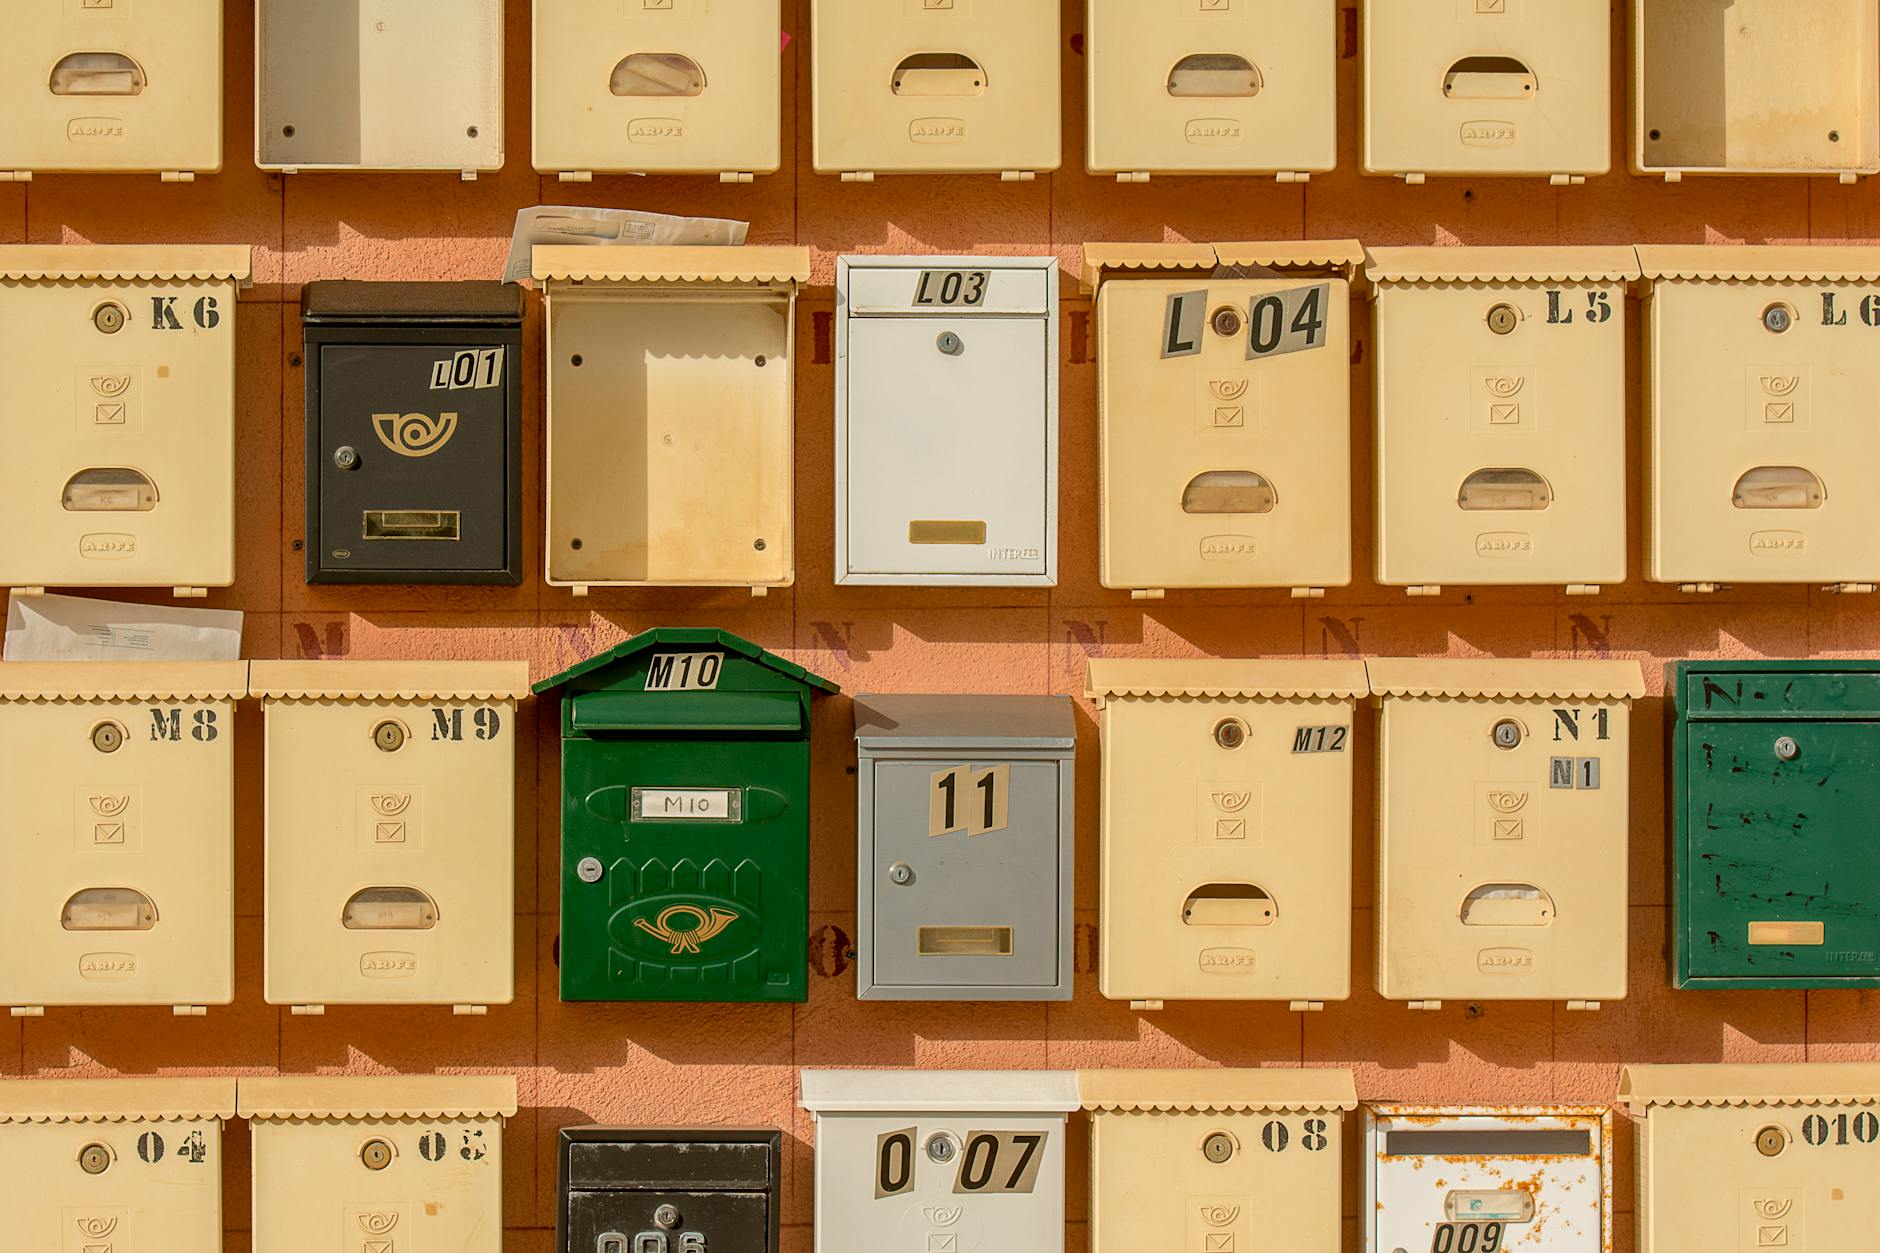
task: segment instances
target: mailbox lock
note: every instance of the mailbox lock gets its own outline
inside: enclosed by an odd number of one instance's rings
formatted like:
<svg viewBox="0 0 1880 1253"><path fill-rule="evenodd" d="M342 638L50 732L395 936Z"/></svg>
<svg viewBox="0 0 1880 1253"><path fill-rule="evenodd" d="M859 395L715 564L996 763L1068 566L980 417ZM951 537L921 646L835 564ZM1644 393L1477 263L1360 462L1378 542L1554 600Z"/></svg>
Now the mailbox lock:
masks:
<svg viewBox="0 0 1880 1253"><path fill-rule="evenodd" d="M958 334L949 331L940 333L936 341L940 352L950 356L960 356L964 350L963 340Z"/></svg>
<svg viewBox="0 0 1880 1253"><path fill-rule="evenodd" d="M1760 1128L1755 1134L1755 1145L1758 1153L1766 1157L1774 1157L1780 1155L1787 1147L1789 1140L1788 1133L1780 1126L1770 1125Z"/></svg>
<svg viewBox="0 0 1880 1253"><path fill-rule="evenodd" d="M653 1218L655 1225L666 1230L672 1230L680 1225L682 1217L676 1207L670 1204L662 1204L655 1211Z"/></svg>
<svg viewBox="0 0 1880 1253"><path fill-rule="evenodd" d="M359 1155L362 1163L369 1171L382 1171L390 1165L394 1156L394 1149L385 1139L374 1138L365 1142L362 1146Z"/></svg>
<svg viewBox="0 0 1880 1253"><path fill-rule="evenodd" d="M357 468L360 462L359 452L351 446L340 446L333 454L333 463L338 469L348 471Z"/></svg>
<svg viewBox="0 0 1880 1253"><path fill-rule="evenodd" d="M1762 322L1765 328L1772 333L1781 334L1791 329L1795 322L1795 310L1786 303L1779 302L1768 305L1762 312Z"/></svg>
<svg viewBox="0 0 1880 1253"><path fill-rule="evenodd" d="M1243 323L1239 310L1231 306L1223 306L1215 311L1211 320L1212 327L1216 334L1225 337L1233 337L1238 335L1242 327Z"/></svg>
<svg viewBox="0 0 1880 1253"><path fill-rule="evenodd" d="M914 877L911 867L904 863L897 862L888 869L888 877L895 885L905 885L911 882Z"/></svg>
<svg viewBox="0 0 1880 1253"><path fill-rule="evenodd" d="M1216 1132L1205 1137L1201 1147L1204 1156L1210 1163L1224 1164L1234 1156L1236 1146L1231 1136L1224 1132Z"/></svg>
<svg viewBox="0 0 1880 1253"><path fill-rule="evenodd" d="M577 877L584 883L596 883L603 877L604 869L600 859L593 857L587 857L580 860L576 868Z"/></svg>
<svg viewBox="0 0 1880 1253"><path fill-rule="evenodd" d="M925 1152L931 1161L942 1164L952 1161L956 1156L960 1147L957 1138L950 1132L935 1132L925 1143Z"/></svg>
<svg viewBox="0 0 1880 1253"><path fill-rule="evenodd" d="M373 728L373 740L376 747L385 752L397 752L406 742L407 734L403 726L395 721L387 720L379 723Z"/></svg>
<svg viewBox="0 0 1880 1253"><path fill-rule="evenodd" d="M113 753L123 746L126 733L122 726L114 722L106 721L98 724L91 730L91 741L96 749L103 753Z"/></svg>
<svg viewBox="0 0 1880 1253"><path fill-rule="evenodd" d="M1793 761L1799 756L1800 748L1796 740L1788 736L1781 736L1774 743L1774 753L1778 760L1785 762Z"/></svg>
<svg viewBox="0 0 1880 1253"><path fill-rule="evenodd" d="M107 302L98 306L91 316L97 330L108 335L116 334L124 328L128 321L128 312L123 305L113 302Z"/></svg>
<svg viewBox="0 0 1880 1253"><path fill-rule="evenodd" d="M1249 733L1249 728L1245 722L1237 718L1226 718L1217 723L1213 730L1213 737L1218 746L1228 750L1236 749L1244 743Z"/></svg>
<svg viewBox="0 0 1880 1253"><path fill-rule="evenodd" d="M90 1175L99 1175L106 1171L112 1163L112 1152L104 1145L96 1142L85 1145L79 1152L78 1160L81 1170Z"/></svg>
<svg viewBox="0 0 1880 1253"><path fill-rule="evenodd" d="M1500 749L1509 750L1519 747L1524 737L1524 730L1518 721L1510 718L1501 720L1495 723L1491 733L1494 744Z"/></svg>
<svg viewBox="0 0 1880 1253"><path fill-rule="evenodd" d="M1486 320L1489 329L1496 335L1505 336L1516 330L1521 316L1513 305L1505 303L1498 303L1489 309Z"/></svg>

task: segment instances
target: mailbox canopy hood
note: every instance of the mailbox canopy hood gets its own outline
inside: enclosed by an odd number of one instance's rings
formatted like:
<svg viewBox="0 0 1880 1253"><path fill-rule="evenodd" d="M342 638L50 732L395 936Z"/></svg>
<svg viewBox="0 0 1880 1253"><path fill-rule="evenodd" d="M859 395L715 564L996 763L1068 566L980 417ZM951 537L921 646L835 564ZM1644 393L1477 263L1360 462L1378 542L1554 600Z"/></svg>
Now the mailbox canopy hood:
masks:
<svg viewBox="0 0 1880 1253"><path fill-rule="evenodd" d="M895 750L1012 748L1070 750L1075 748L1075 717L1069 696L939 694L935 695L858 695L854 705L857 743L864 749Z"/></svg>
<svg viewBox="0 0 1880 1253"><path fill-rule="evenodd" d="M1349 1070L1263 1068L1239 1069L1086 1070L1078 1073L1083 1108L1098 1112L1174 1112L1237 1113L1274 1111L1297 1112L1326 1112L1352 1110L1357 1104L1353 1074Z"/></svg>
<svg viewBox="0 0 1880 1253"><path fill-rule="evenodd" d="M251 249L245 245L18 245L0 247L0 277L10 281L233 281L247 286L251 277Z"/></svg>
<svg viewBox="0 0 1880 1253"><path fill-rule="evenodd" d="M529 695L527 662L377 661L261 661L250 664L250 693L263 700L288 700L519 701Z"/></svg>
<svg viewBox="0 0 1880 1253"><path fill-rule="evenodd" d="M1237 698L1358 700L1370 693L1363 661L1326 660L1144 659L1100 659L1089 661L1086 694L1096 700L1131 697L1164 698Z"/></svg>
<svg viewBox="0 0 1880 1253"><path fill-rule="evenodd" d="M1374 659L1366 662L1372 694L1384 697L1533 699L1571 698L1632 700L1645 696L1643 669L1637 661L1448 658L1444 659Z"/></svg>
<svg viewBox="0 0 1880 1253"><path fill-rule="evenodd" d="M475 325L520 326L523 320L525 294L520 285L493 281L396 282L351 280L319 280L304 285L302 303L303 322L315 325Z"/></svg>
<svg viewBox="0 0 1880 1253"><path fill-rule="evenodd" d="M1569 246L1542 248L1495 246L1463 247L1383 247L1370 251L1367 277L1375 285L1424 284L1585 283L1630 282L1641 277L1638 251L1629 247L1595 246Z"/></svg>
<svg viewBox="0 0 1880 1253"><path fill-rule="evenodd" d="M237 1115L237 1080L231 1078L161 1078L14 1080L0 1081L0 1123L103 1123L228 1120Z"/></svg>
<svg viewBox="0 0 1880 1253"><path fill-rule="evenodd" d="M448 1118L511 1117L517 1110L517 1082L513 1075L413 1075L409 1076L332 1076L255 1078L240 1080L238 1108L243 1119L282 1121L330 1121L351 1119Z"/></svg>
<svg viewBox="0 0 1880 1253"><path fill-rule="evenodd" d="M0 662L0 702L181 701L237 701L248 695L250 672L249 662Z"/></svg>
<svg viewBox="0 0 1880 1253"><path fill-rule="evenodd" d="M1880 1105L1880 1062L1843 1062L1837 1063L1677 1065L1631 1065L1622 1070L1617 1099L1636 1116L1656 1106L1747 1107L1841 1104Z"/></svg>
<svg viewBox="0 0 1880 1253"><path fill-rule="evenodd" d="M652 650L722 650L742 657L812 692L830 694L840 692L839 686L732 633L714 628L652 628L533 686L538 695L567 686L577 693L612 687L623 674L634 672L633 662Z"/></svg>
<svg viewBox="0 0 1880 1253"><path fill-rule="evenodd" d="M944 1112L999 1113L1067 1113L1080 1107L1077 1071L1032 1071L856 1070L804 1070L801 1074L801 1106L817 1114L844 1114Z"/></svg>

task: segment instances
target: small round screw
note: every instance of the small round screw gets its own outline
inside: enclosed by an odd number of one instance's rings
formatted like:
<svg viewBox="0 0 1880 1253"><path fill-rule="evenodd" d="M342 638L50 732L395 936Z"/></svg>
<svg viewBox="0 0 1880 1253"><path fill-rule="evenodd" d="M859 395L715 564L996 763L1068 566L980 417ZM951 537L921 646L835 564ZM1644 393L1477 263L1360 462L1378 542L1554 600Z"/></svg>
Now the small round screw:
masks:
<svg viewBox="0 0 1880 1253"><path fill-rule="evenodd" d="M767 542L763 538L759 538L754 541L753 547L755 551L765 551L767 548Z"/></svg>
<svg viewBox="0 0 1880 1253"><path fill-rule="evenodd" d="M296 132L296 128L292 125L285 125L282 129L282 135L287 138L291 138L295 136Z"/></svg>
<svg viewBox="0 0 1880 1253"><path fill-rule="evenodd" d="M480 131L479 127L472 125L467 128L466 133L469 138L476 138L480 135Z"/></svg>
<svg viewBox="0 0 1880 1253"><path fill-rule="evenodd" d="M767 356L763 355L758 355L754 360L754 365L758 368L762 368L766 366L768 362Z"/></svg>
<svg viewBox="0 0 1880 1253"><path fill-rule="evenodd" d="M603 876L604 870L601 861L594 857L586 857L579 861L576 868L577 877L583 882L591 884L599 881Z"/></svg>

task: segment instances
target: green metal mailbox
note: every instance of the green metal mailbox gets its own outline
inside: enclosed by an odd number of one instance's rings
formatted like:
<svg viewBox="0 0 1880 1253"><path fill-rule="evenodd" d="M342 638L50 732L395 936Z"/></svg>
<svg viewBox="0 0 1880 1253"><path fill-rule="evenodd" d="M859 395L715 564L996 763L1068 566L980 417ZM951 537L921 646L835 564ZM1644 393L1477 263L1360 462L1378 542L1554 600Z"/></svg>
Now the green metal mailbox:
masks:
<svg viewBox="0 0 1880 1253"><path fill-rule="evenodd" d="M648 631L535 686L537 694L562 689L562 870L560 992L563 1001L804 1001L807 991L810 700L838 687L726 631L667 627Z"/></svg>
<svg viewBox="0 0 1880 1253"><path fill-rule="evenodd" d="M1667 715L1670 721L1669 801L1673 872L1670 951L1672 982L1678 988L1852 988L1880 986L1880 843L1872 829L1880 803L1880 661L1686 662L1667 666Z"/></svg>

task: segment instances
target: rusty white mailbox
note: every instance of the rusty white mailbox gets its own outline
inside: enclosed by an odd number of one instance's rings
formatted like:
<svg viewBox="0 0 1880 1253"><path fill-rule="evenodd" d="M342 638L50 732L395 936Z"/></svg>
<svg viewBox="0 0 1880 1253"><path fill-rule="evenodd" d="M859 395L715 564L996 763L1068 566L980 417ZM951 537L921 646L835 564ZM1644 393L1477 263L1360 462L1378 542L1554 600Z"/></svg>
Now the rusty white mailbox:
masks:
<svg viewBox="0 0 1880 1253"><path fill-rule="evenodd" d="M1347 1070L1272 1069L1086 1070L1079 1073L1080 1096L1091 1120L1090 1253L1136 1253L1152 1248L1184 1253L1258 1253L1262 1249L1336 1250L1342 1237L1343 1114L1357 1105L1352 1072Z"/></svg>
<svg viewBox="0 0 1880 1253"><path fill-rule="evenodd" d="M797 289L809 277L809 249L789 247L588 247L554 244L533 249L533 276L544 285L548 314L547 485L547 582L584 596L589 586L748 586L756 596L793 583L794 317Z"/></svg>
<svg viewBox="0 0 1880 1253"><path fill-rule="evenodd" d="M1626 579L1625 295L1639 268L1632 248L1379 248L1372 253L1377 431L1377 578L1380 583L1432 595L1448 585L1554 584L1585 595Z"/></svg>
<svg viewBox="0 0 1880 1253"><path fill-rule="evenodd" d="M1443 999L1563 1000L1569 1009L1593 1009L1626 993L1629 702L1644 695L1643 673L1637 661L1427 659L1368 661L1370 689L1378 699L1378 793L1377 991L1388 999L1409 1001L1411 1009L1440 1009Z"/></svg>
<svg viewBox="0 0 1880 1253"><path fill-rule="evenodd" d="M562 182L589 182L595 173L715 173L724 182L751 182L754 174L776 172L781 161L782 22L780 0L533 0L533 161L538 173L559 175Z"/></svg>
<svg viewBox="0 0 1880 1253"><path fill-rule="evenodd" d="M1880 1220L1880 1067L1868 1062L1796 1064L1632 1065L1621 1072L1618 1100L1638 1121L1636 1156L1638 1173L1637 1247L1641 1253L1679 1253L1691 1249L1790 1250L1794 1253L1831 1253L1869 1246Z"/></svg>
<svg viewBox="0 0 1880 1253"><path fill-rule="evenodd" d="M266 721L266 880L264 989L268 1003L292 1005L294 1013L322 1013L326 1004L448 1004L467 1014L513 1000L513 878L516 703L529 694L526 662L261 661L252 665L251 690L263 703Z"/></svg>
<svg viewBox="0 0 1880 1253"><path fill-rule="evenodd" d="M1638 250L1647 284L1647 579L1705 593L1727 583L1812 583L1843 592L1871 592L1880 580L1880 497L1868 489L1864 469L1880 448L1871 410L1880 379L1873 343L1880 329L1880 248L1648 246Z"/></svg>
<svg viewBox="0 0 1880 1253"><path fill-rule="evenodd" d="M26 1253L127 1253L144 1250L210 1250L222 1248L222 1124L236 1115L236 1081L231 1078L119 1078L0 1081L0 1176L8 1180L8 1248Z"/></svg>
<svg viewBox="0 0 1880 1253"><path fill-rule="evenodd" d="M1632 169L1677 183L1687 174L1829 175L1847 184L1880 171L1880 3L1875 0L1728 0L1634 0L1632 55Z"/></svg>
<svg viewBox="0 0 1880 1253"><path fill-rule="evenodd" d="M0 46L0 181L30 181L35 172L159 172L164 181L192 182L197 172L217 172L222 166L223 5L220 0L174 0L154 5L123 0L63 0L10 6L7 39Z"/></svg>
<svg viewBox="0 0 1880 1253"><path fill-rule="evenodd" d="M851 181L872 181L876 173L998 173L1007 181L1026 181L1060 166L1060 2L1052 0L810 0L813 169Z"/></svg>
<svg viewBox="0 0 1880 1253"><path fill-rule="evenodd" d="M1099 928L1099 986L1104 996L1159 1010L1165 1000L1277 1000L1308 1011L1349 995L1354 706L1369 691L1362 661L1091 660L1086 693L1099 705L1102 740L1101 914Z"/></svg>
<svg viewBox="0 0 1880 1253"><path fill-rule="evenodd" d="M234 467L236 292L250 277L249 248L237 246L0 246L0 432L10 453L0 465L0 584L28 591L48 587L173 587L183 597L234 582Z"/></svg>
<svg viewBox="0 0 1880 1253"><path fill-rule="evenodd" d="M1364 1106L1362 1246L1369 1253L1606 1253L1612 1249L1612 1113L1601 1106L1422 1106L1381 1104Z"/></svg>
<svg viewBox="0 0 1880 1253"><path fill-rule="evenodd" d="M16 1016L38 1016L46 1006L171 1005L177 1014L202 1014L205 1006L229 1004L234 995L233 749L235 703L247 693L248 663L0 662L0 795L7 798L7 821L0 826L0 1000Z"/></svg>
<svg viewBox="0 0 1880 1253"><path fill-rule="evenodd" d="M260 169L285 173L327 170L456 171L467 181L504 166L504 0L352 0L338 4L285 0L258 0L255 18L256 58L255 160Z"/></svg>
<svg viewBox="0 0 1880 1253"><path fill-rule="evenodd" d="M806 1070L801 1072L801 1105L813 1113L816 1123L814 1232L816 1253L971 1253L975 1250L1063 1253L1065 1216L1065 1126L1068 1113L1079 1108L1077 1073L1066 1071Z"/></svg>
<svg viewBox="0 0 1880 1253"><path fill-rule="evenodd" d="M1325 587L1348 585L1351 573L1350 446L1350 301L1352 276L1365 255L1356 241L1172 245L1087 244L1082 283L1096 300L1100 431L1100 575L1103 585L1155 600L1168 588L1287 587L1297 597L1322 597Z"/></svg>
<svg viewBox="0 0 1880 1253"><path fill-rule="evenodd" d="M1280 182L1302 182L1335 166L1337 27L1334 0L1294 0L1278 5L1252 0L1088 0L1085 41L1088 103L1087 169L1094 174L1114 174L1119 182L1147 182L1152 174L1276 174Z"/></svg>
<svg viewBox="0 0 1880 1253"><path fill-rule="evenodd" d="M1604 0L1363 0L1363 168L1368 174L1397 175L1415 185L1430 175L1542 176L1556 185L1579 184L1611 167L1611 6Z"/></svg>
<svg viewBox="0 0 1880 1253"><path fill-rule="evenodd" d="M502 1246L502 1141L504 1120L517 1112L517 1083L512 1075L258 1077L238 1082L239 1115L251 1123L253 1247L257 1253L278 1253L313 1248L351 1253L500 1253Z"/></svg>

